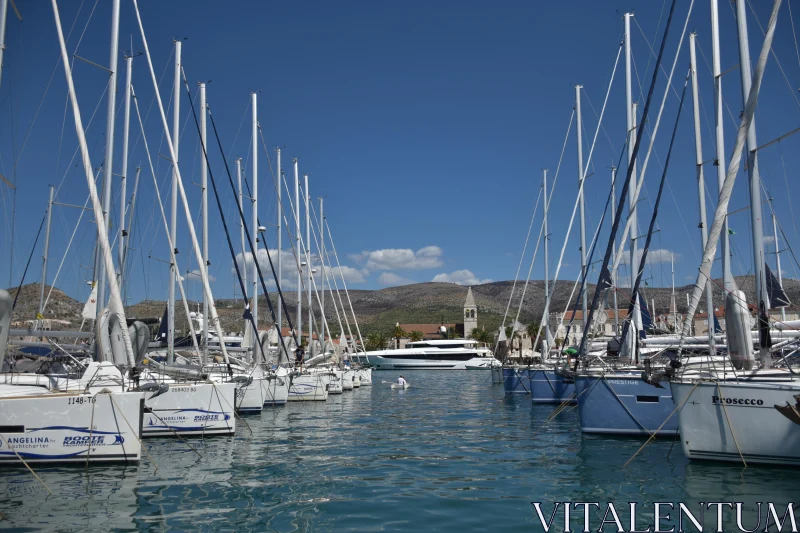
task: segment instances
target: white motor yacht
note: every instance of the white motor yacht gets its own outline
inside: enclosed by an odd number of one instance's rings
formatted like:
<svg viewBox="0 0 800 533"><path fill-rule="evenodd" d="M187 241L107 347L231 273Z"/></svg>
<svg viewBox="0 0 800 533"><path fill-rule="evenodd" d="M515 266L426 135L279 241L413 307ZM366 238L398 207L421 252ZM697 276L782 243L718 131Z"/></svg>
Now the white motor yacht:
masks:
<svg viewBox="0 0 800 533"><path fill-rule="evenodd" d="M364 354L372 368L379 370L441 369L464 370L481 369L490 370L496 361L490 349L478 347L477 341L465 339L410 341L404 349L371 351Z"/></svg>

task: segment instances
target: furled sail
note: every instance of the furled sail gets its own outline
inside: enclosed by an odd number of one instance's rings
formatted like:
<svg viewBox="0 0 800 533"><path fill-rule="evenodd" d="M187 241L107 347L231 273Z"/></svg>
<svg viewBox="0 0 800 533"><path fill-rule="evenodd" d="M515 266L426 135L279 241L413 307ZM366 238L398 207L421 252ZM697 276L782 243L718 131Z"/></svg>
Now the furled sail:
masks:
<svg viewBox="0 0 800 533"><path fill-rule="evenodd" d="M772 272L769 265L765 264L766 280L766 286L771 309L772 308L778 308L790 306L791 303L787 295L783 289L779 281Z"/></svg>
<svg viewBox="0 0 800 533"><path fill-rule="evenodd" d="M641 304L642 329L639 333L641 338L646 338L646 332L653 329L653 322L651 313L646 304L646 299L643 298L640 300Z"/></svg>

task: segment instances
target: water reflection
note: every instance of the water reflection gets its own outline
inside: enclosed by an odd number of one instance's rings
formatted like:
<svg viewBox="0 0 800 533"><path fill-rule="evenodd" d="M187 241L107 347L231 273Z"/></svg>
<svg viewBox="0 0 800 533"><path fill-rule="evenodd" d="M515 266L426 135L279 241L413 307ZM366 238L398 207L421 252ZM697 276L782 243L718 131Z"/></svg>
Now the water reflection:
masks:
<svg viewBox="0 0 800 533"><path fill-rule="evenodd" d="M625 464L642 445L643 440L583 436L579 431L577 409L531 404L530 397L507 395L482 372L406 373L413 387L402 391L389 388L397 374L376 371L374 385L332 397L326 402L289 403L237 424L237 436L189 441L202 458L177 439L157 439L145 441L151 456L136 467L44 468L37 470L55 494L50 497L25 470L6 470L0 481L2 528L163 531L188 529L254 531L372 531L481 529L506 530L535 529L539 525L529 502L580 501L614 502L625 507L629 501L654 502L743 501L746 508L758 501L787 502L797 489L793 471L687 462L677 442L662 439L649 444L626 468ZM644 512L640 522L653 518Z"/></svg>

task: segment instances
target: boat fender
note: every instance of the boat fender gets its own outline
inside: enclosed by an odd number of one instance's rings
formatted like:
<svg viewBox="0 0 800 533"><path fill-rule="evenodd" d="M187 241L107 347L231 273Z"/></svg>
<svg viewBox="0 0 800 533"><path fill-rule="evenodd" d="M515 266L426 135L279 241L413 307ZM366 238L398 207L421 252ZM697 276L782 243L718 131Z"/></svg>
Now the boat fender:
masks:
<svg viewBox="0 0 800 533"><path fill-rule="evenodd" d="M650 374L646 371L643 371L641 376L643 381L648 384L652 385L658 388L665 388L660 383L666 375L663 373Z"/></svg>
<svg viewBox="0 0 800 533"><path fill-rule="evenodd" d="M136 389L137 391L146 392L154 392L154 394L147 399L152 399L165 393L168 392L169 388L168 384L164 383L149 383L142 386L137 386Z"/></svg>
<svg viewBox="0 0 800 533"><path fill-rule="evenodd" d="M253 383L251 382L253 381L252 376L236 376L231 378L231 382L233 382L239 384L243 386L248 386Z"/></svg>

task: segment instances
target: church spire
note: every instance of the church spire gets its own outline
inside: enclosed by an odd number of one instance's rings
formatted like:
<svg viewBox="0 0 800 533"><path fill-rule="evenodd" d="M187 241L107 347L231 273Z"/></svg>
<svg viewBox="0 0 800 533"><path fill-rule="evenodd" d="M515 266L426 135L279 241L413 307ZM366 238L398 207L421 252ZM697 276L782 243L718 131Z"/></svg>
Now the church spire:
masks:
<svg viewBox="0 0 800 533"><path fill-rule="evenodd" d="M471 287L469 287L466 299L464 306L465 308L472 307L476 307L476 305L472 292Z"/></svg>
<svg viewBox="0 0 800 533"><path fill-rule="evenodd" d="M471 333L473 329L478 327L477 314L477 308L471 287L469 287L464 306L464 332L466 337Z"/></svg>

